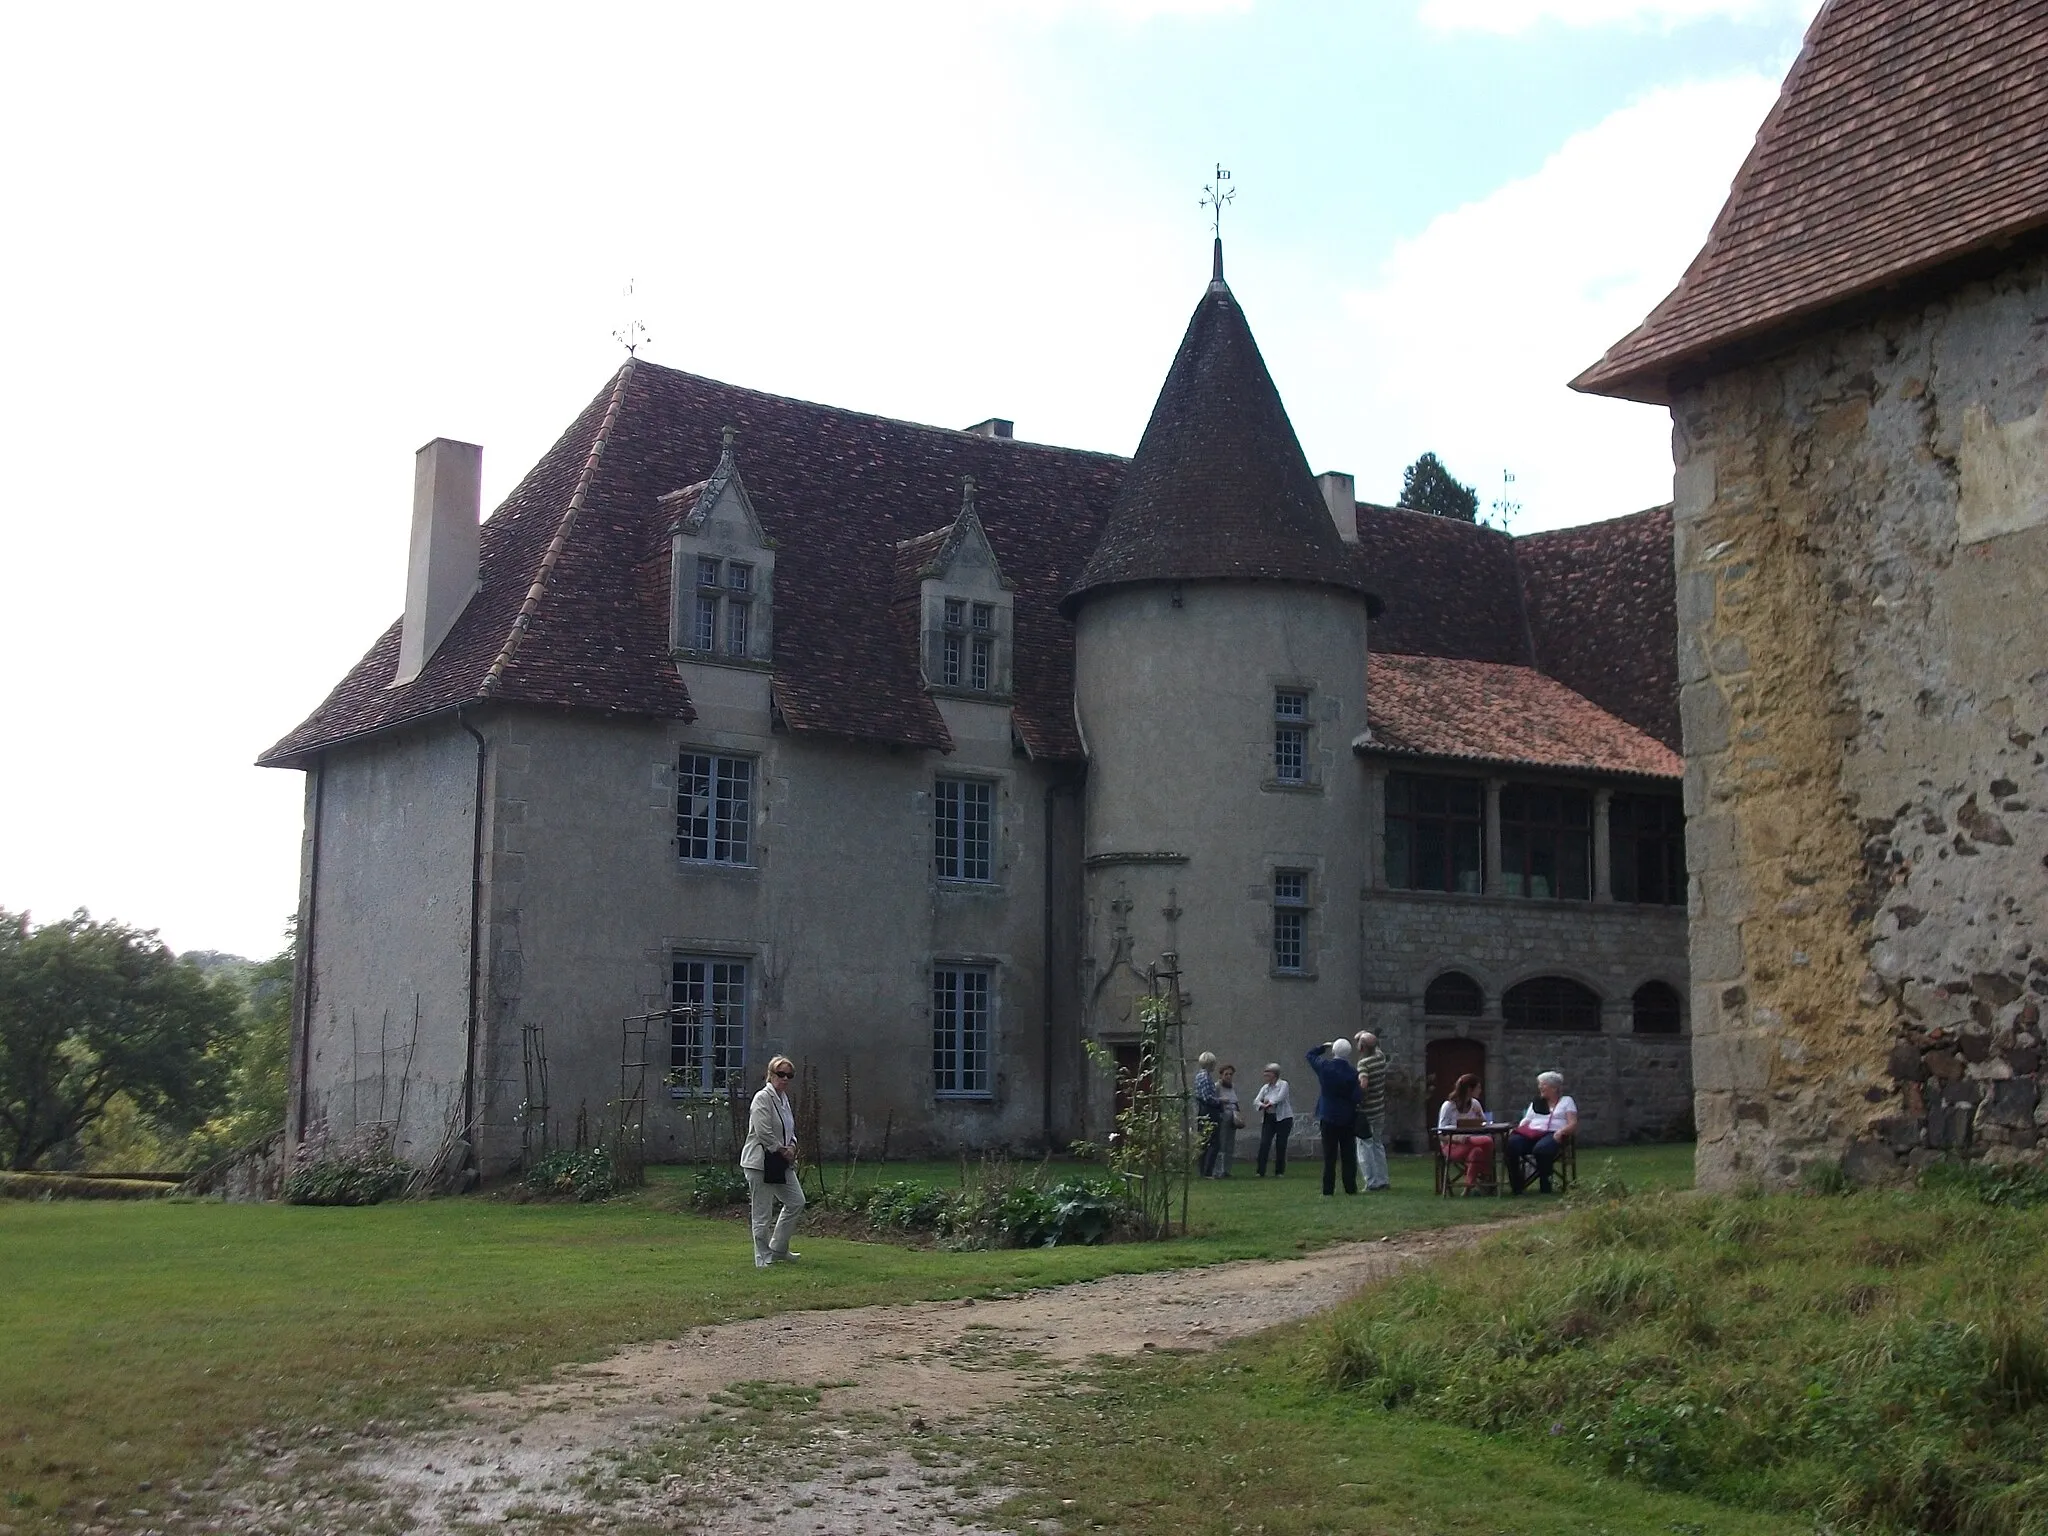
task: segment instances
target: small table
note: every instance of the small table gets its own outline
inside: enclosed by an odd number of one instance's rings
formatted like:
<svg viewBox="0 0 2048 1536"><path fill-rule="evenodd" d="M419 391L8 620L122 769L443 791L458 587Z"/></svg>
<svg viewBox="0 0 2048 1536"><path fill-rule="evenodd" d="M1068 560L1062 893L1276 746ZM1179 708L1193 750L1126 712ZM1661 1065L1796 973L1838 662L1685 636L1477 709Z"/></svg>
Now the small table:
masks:
<svg viewBox="0 0 2048 1536"><path fill-rule="evenodd" d="M1493 1157L1490 1173L1492 1187L1490 1193L1498 1199L1502 1194L1506 1171L1507 1139L1516 1128L1515 1123L1487 1122L1480 1125L1445 1129L1440 1127L1433 1130L1439 1160L1449 1169L1456 1169L1458 1165L1450 1161L1444 1149L1444 1137L1487 1135L1493 1141ZM1446 1172L1444 1193L1450 1193L1450 1174Z"/></svg>

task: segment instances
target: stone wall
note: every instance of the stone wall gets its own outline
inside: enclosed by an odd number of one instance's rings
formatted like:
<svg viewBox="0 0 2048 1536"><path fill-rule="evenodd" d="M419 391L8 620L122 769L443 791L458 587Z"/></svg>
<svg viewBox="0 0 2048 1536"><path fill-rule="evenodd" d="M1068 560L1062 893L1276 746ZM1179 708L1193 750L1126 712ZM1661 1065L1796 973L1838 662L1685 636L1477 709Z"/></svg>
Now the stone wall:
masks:
<svg viewBox="0 0 2048 1536"><path fill-rule="evenodd" d="M1419 1149L1435 1113L1424 1074L1428 1041L1453 1037L1472 1039L1486 1050L1486 1103L1497 1112L1510 1112L1532 1097L1537 1071L1559 1070L1580 1107L1584 1139L1589 1145L1661 1138L1683 1131L1692 1097L1687 1036L1635 1036L1632 1026L1632 993L1646 981L1659 980L1686 994L1686 917L1681 909L1616 903L1542 902L1515 898L1377 890L1368 894L1363 913L1365 1027L1374 1029L1398 1072L1400 1092L1389 1107L1390 1135L1411 1138ZM1509 986L1536 975L1566 975L1591 987L1603 1000L1600 1034L1508 1029L1501 1020L1500 996ZM1485 1013L1470 1019L1427 1018L1421 1003L1429 981L1446 970L1460 970L1481 984Z"/></svg>
<svg viewBox="0 0 2048 1536"><path fill-rule="evenodd" d="M1857 1179L1879 1182L1938 1156L2037 1156L2038 1003L2048 979L2035 922L2048 896L2048 795L2039 740L2048 729L2048 456L2048 262L2038 257L1935 301L1844 327L1683 392L1674 406L1675 532L1693 915L1691 946L1701 1185L1794 1180L1805 1163L1843 1158Z"/></svg>

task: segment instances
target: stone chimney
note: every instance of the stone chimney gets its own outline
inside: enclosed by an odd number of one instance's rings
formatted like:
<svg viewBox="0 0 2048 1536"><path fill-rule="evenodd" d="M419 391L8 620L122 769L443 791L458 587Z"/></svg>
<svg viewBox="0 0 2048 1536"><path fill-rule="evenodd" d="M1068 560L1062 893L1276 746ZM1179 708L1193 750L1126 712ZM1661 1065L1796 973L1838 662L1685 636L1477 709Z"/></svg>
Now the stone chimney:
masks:
<svg viewBox="0 0 2048 1536"><path fill-rule="evenodd" d="M445 638L479 585L480 533L481 447L438 437L417 450L414 495L405 607L394 687L414 681Z"/></svg>
<svg viewBox="0 0 2048 1536"><path fill-rule="evenodd" d="M1357 519L1354 476L1344 472L1331 471L1320 474L1317 478L1323 498L1341 539L1348 544L1358 543Z"/></svg>

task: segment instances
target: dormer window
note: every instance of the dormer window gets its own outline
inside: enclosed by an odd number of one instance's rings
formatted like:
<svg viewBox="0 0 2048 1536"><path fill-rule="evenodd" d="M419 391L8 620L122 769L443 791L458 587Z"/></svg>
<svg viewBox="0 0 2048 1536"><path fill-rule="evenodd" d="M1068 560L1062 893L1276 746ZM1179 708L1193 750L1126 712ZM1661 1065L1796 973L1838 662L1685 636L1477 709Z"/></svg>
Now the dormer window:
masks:
<svg viewBox="0 0 2048 1536"><path fill-rule="evenodd" d="M1011 691L1010 633L1014 611L1013 586L1002 573L974 506L974 488L971 480L964 485L961 510L953 525L898 543L898 598L917 597L923 677L928 687L999 701Z"/></svg>
<svg viewBox="0 0 2048 1536"><path fill-rule="evenodd" d="M675 585L671 645L695 661L766 666L772 655L773 546L760 525L734 463L732 435L729 431L718 466L706 481L660 498L663 505L671 508L672 571Z"/></svg>

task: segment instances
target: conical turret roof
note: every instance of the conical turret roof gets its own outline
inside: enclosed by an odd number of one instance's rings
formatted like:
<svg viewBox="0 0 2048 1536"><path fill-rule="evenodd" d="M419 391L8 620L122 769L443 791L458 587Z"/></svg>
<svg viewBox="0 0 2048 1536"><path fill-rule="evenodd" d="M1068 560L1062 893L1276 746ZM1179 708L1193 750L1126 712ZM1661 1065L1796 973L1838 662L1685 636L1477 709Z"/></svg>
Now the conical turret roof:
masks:
<svg viewBox="0 0 2048 1536"><path fill-rule="evenodd" d="M1131 584L1199 580L1277 580L1331 585L1363 594L1352 551L1341 541L1241 309L1222 277L1219 242L1214 276L1189 324L1101 538L1061 608L1070 615L1096 590Z"/></svg>

